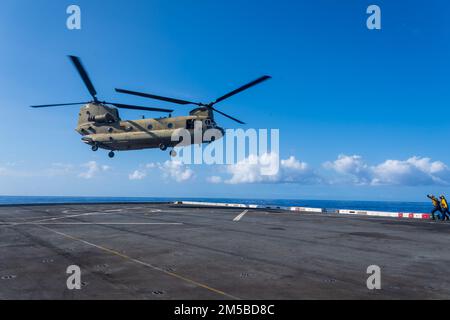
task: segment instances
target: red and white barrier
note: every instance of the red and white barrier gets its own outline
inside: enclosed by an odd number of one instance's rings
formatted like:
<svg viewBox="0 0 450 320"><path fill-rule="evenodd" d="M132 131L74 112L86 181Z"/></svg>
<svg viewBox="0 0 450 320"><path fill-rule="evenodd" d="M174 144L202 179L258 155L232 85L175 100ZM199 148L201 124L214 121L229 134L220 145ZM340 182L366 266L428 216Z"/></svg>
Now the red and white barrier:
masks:
<svg viewBox="0 0 450 320"><path fill-rule="evenodd" d="M324 211L324 209L319 208L301 207L289 207L290 212L291 211L300 212L308 212L323 213Z"/></svg>
<svg viewBox="0 0 450 320"><path fill-rule="evenodd" d="M283 210L300 213L326 213L327 211L321 208L301 207L274 206L268 205L245 204L227 203L199 202L189 201L179 201L174 204L194 205L201 206L228 207L235 208L262 209ZM375 211L353 210L340 209L336 211L338 214L370 216L379 217L404 218L411 219L430 219L430 214L420 213L411 213L391 212Z"/></svg>
<svg viewBox="0 0 450 320"><path fill-rule="evenodd" d="M310 212L321 213L325 211L319 208L297 207L278 206L268 205L245 204L223 203L202 202L184 201L179 201L174 204L196 205L201 206L210 206L225 207L240 208L259 209L263 209L282 210L300 212Z"/></svg>
<svg viewBox="0 0 450 320"><path fill-rule="evenodd" d="M226 207L245 208L258 208L258 205L235 204L231 203L221 203L203 202L183 201L177 201L179 202L175 202L175 204L195 205L202 206L215 206Z"/></svg>
<svg viewBox="0 0 450 320"><path fill-rule="evenodd" d="M420 213L412 213L390 212L375 211L353 210L342 210L343 209L336 211L340 214L353 215L364 215L368 216L387 217L398 218L419 219L428 219L430 218L430 214Z"/></svg>

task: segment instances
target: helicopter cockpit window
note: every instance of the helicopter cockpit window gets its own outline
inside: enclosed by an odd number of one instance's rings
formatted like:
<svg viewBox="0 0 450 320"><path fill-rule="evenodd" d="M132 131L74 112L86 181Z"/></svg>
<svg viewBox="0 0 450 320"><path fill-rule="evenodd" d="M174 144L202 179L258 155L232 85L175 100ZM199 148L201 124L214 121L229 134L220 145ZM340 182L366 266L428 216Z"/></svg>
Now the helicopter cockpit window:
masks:
<svg viewBox="0 0 450 320"><path fill-rule="evenodd" d="M216 125L214 121L210 119L206 119L204 122L204 125L208 128L212 128L216 127Z"/></svg>
<svg viewBox="0 0 450 320"><path fill-rule="evenodd" d="M194 129L194 120L192 119L190 119L186 121L186 129Z"/></svg>

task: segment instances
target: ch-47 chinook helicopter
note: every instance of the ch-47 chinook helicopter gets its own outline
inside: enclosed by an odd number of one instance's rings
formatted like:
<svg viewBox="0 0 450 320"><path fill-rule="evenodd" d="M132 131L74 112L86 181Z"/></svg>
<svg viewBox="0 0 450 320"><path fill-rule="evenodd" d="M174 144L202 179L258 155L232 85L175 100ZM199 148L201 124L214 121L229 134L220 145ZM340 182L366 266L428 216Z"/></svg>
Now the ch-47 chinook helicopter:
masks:
<svg viewBox="0 0 450 320"><path fill-rule="evenodd" d="M83 136L82 141L91 146L92 150L96 152L99 148L110 150L108 156L112 159L115 155L114 151L137 150L151 148L158 148L164 151L169 147L174 148L180 141L172 141L172 136L175 130L185 129L193 133L195 121L201 121L203 132L212 128L217 129L223 133L223 129L218 127L214 119L214 111L243 125L245 123L214 108L215 104L264 81L271 77L263 76L217 99L213 102L206 104L171 98L121 89L116 89L117 92L165 101L182 105L192 104L198 107L191 110L188 116L153 118L133 120L121 120L117 108L126 109L172 113L172 109L155 108L108 102L98 100L96 91L88 75L79 58L74 56L69 56L93 99L89 102L84 102L30 106L36 108L83 105L80 109L76 131ZM193 139L189 142L183 141L183 145L194 143ZM176 156L175 151L171 149L170 156Z"/></svg>

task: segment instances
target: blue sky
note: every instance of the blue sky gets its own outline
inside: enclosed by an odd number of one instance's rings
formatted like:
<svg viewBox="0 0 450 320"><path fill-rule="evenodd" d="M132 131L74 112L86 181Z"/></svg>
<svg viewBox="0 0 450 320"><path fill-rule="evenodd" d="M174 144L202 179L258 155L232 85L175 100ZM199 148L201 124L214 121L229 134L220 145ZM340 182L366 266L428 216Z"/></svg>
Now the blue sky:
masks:
<svg viewBox="0 0 450 320"><path fill-rule="evenodd" d="M161 196L394 200L423 200L426 193L450 193L449 179L450 153L448 147L450 108L450 28L446 20L450 5L443 1L236 1L137 1L28 1L2 0L0 15L0 108L3 119L0 129L0 195L23 195ZM225 128L280 128L280 158L286 161L282 174L271 182L257 177L249 180L241 174L254 169L243 166L231 168L216 166L174 166L167 163L169 155L155 149L122 153L112 160L102 151L94 153L80 141L80 136L75 132L77 107L36 110L26 107L35 104L82 101L90 97L67 58L67 54L80 55L102 99L168 108L166 103L119 95L113 91L116 86L199 101L208 101L263 74L270 74L273 79L220 104L222 110L247 122L247 126L240 126L223 117L216 117ZM66 28L66 8L71 4L80 5L82 12L82 30L71 31ZM366 8L373 3L379 5L382 12L382 30L366 29ZM138 118L142 114L134 111L120 111L123 119ZM177 106L174 116L185 114L189 110ZM173 173L188 177L181 182L171 178Z"/></svg>

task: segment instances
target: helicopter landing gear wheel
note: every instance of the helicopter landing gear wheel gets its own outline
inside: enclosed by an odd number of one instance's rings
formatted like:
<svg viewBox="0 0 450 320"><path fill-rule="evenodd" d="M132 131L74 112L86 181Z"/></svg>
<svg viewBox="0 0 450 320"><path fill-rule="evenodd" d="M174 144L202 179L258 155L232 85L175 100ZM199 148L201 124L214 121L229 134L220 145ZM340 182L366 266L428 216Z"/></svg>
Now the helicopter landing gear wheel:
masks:
<svg viewBox="0 0 450 320"><path fill-rule="evenodd" d="M115 154L112 150L111 152L108 153L109 158L114 158Z"/></svg>
<svg viewBox="0 0 450 320"><path fill-rule="evenodd" d="M91 150L95 152L98 151L99 148L98 145L94 144L96 145L93 145L91 149L93 149Z"/></svg>
<svg viewBox="0 0 450 320"><path fill-rule="evenodd" d="M172 157L176 157L177 155L177 153L173 148L170 152L170 156Z"/></svg>
<svg viewBox="0 0 450 320"><path fill-rule="evenodd" d="M160 144L159 146L160 150L164 151L167 150L167 146L163 144Z"/></svg>

